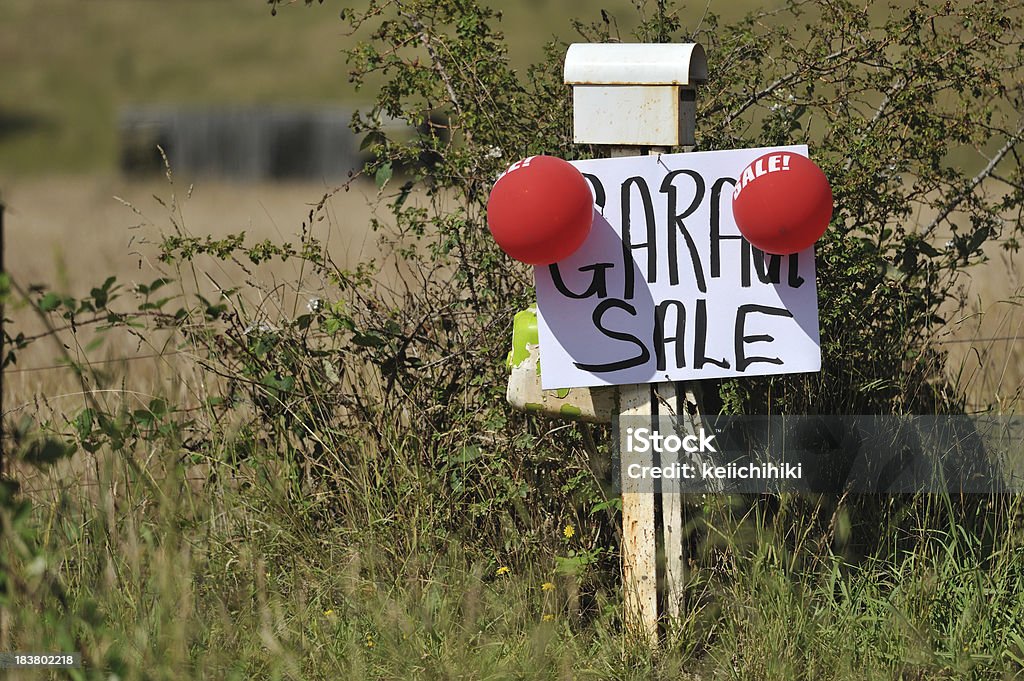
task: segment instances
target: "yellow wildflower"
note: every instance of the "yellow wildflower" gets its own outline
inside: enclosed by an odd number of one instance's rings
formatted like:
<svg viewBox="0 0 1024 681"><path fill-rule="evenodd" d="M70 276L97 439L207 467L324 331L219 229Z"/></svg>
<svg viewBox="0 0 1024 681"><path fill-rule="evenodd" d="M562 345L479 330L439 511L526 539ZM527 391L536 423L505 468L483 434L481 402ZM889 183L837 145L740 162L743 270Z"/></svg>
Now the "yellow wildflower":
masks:
<svg viewBox="0 0 1024 681"><path fill-rule="evenodd" d="M507 574L511 572L510 568L506 566L500 566L496 571L496 576L501 576Z"/></svg>
<svg viewBox="0 0 1024 681"><path fill-rule="evenodd" d="M334 610L332 609L326 609L323 614L328 617L330 617L334 615Z"/></svg>
<svg viewBox="0 0 1024 681"><path fill-rule="evenodd" d="M546 622L550 622L554 620L554 615L552 614L544 614L542 619Z"/></svg>
<svg viewBox="0 0 1024 681"><path fill-rule="evenodd" d="M375 644L375 642L371 635L367 635L366 639L365 644L367 648L373 648Z"/></svg>
<svg viewBox="0 0 1024 681"><path fill-rule="evenodd" d="M574 536L576 532L574 526L571 524L566 524L563 530L563 534L566 539L570 539Z"/></svg>
<svg viewBox="0 0 1024 681"><path fill-rule="evenodd" d="M555 589L556 587L554 583L550 582L546 582L541 585L542 590L545 591L551 591Z"/></svg>

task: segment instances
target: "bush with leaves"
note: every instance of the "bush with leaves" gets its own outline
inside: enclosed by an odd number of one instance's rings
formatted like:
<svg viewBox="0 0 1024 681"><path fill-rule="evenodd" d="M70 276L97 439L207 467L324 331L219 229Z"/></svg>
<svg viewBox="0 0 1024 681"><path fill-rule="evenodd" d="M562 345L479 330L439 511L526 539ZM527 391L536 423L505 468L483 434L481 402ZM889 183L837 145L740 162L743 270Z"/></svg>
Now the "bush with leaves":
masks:
<svg viewBox="0 0 1024 681"><path fill-rule="evenodd" d="M1023 138L1020 4L917 2L904 9L821 0L800 0L724 27L710 14L688 27L672 4L661 2L632 38L645 42L700 41L707 49L711 76L698 97L698 148L705 150L806 143L832 182L836 208L832 226L818 250L824 367L821 374L727 383L722 390L726 410L836 413L941 412L962 409L962 396L942 378L942 354L932 342L956 296L957 276L967 265L983 260L987 244L1016 249L1024 191L1017 147ZM342 18L369 39L350 52L353 82L382 81L372 111L356 116L353 126L376 157L369 170L384 184L399 167L409 174L392 207L407 232L429 237L431 249L420 252L432 262L443 259L455 266L453 296L469 309L506 316L529 298L531 288L522 268L500 258L487 237L482 210L493 178L511 161L537 152L584 159L602 151L570 144L570 94L560 77L565 45L549 44L546 60L521 75L510 68L500 32L500 13L465 1L430 3L402 0L342 11ZM619 41L616 24L602 11L603 22L575 26L586 41ZM422 188L444 205L431 214L403 207L412 189ZM394 138L381 121L397 118L419 131L412 141ZM500 369L493 361L481 368L501 383ZM492 319L474 319L477 329Z"/></svg>
<svg viewBox="0 0 1024 681"><path fill-rule="evenodd" d="M902 9L837 0L791 0L779 8L724 26L711 13L687 23L671 2L658 2L642 19L635 34L624 39L611 16L574 26L584 41L701 42L708 52L709 80L698 92L697 149L708 150L806 143L831 182L836 203L832 224L817 250L823 366L819 374L722 381L706 406L731 413L954 413L964 410L963 387L946 380L943 350L934 341L959 303L959 275L993 248L1017 249L1024 198L1024 175L1018 149L1024 137L1022 7L998 2L915 2ZM544 453L578 447L567 437L544 449L514 447L547 423L526 421L502 405L510 317L532 299L529 270L500 256L485 226L485 205L492 180L512 161L540 152L573 159L601 156L604 149L571 144L571 90L561 80L565 44L549 44L544 61L521 73L511 68L500 28L500 13L470 0L371 0L359 9L342 11L342 20L366 39L348 54L354 84L377 83L374 107L354 117L353 126L375 157L367 169L388 198L409 269L423 274L407 282L398 316L360 321L395 339L380 370L391 372L379 406L392 413L402 405L431 405L412 412L409 429L458 448L486 431L497 436L490 444L515 471ZM388 132L393 119L416 131L410 138ZM428 198L413 206L408 199L419 192Z"/></svg>

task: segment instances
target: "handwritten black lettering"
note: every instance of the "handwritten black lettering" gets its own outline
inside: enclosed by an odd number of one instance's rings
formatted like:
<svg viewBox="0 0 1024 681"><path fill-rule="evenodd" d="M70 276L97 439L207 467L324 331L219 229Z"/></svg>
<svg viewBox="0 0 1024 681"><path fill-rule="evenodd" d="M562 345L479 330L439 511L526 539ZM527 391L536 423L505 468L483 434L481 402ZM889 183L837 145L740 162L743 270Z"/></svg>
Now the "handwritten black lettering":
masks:
<svg viewBox="0 0 1024 681"><path fill-rule="evenodd" d="M671 285L679 285L677 230L683 235L688 249L697 286L701 292L706 293L707 287L699 253L692 237L683 221L697 210L704 198L706 185L701 175L694 170L676 170L667 174L661 185L660 191L668 194L667 200L668 230L668 248L669 280ZM676 214L678 189L674 184L675 178L681 174L689 176L694 181L694 196L689 206L681 214Z"/></svg>
<svg viewBox="0 0 1024 681"><path fill-rule="evenodd" d="M746 316L753 313L793 318L792 314L788 309L752 304L738 306L735 327L735 348L736 370L742 372L753 363L765 363L777 365L783 364L783 360L779 357L745 356L745 344L759 342L774 342L774 337L768 334L747 336L744 331Z"/></svg>
<svg viewBox="0 0 1024 681"><path fill-rule="evenodd" d="M549 271L555 288L564 296L571 299L584 299L594 296L602 299L607 297L607 280L605 271L614 267L613 263L596 263L578 268L578 272L594 272L590 285L582 294L573 293L566 285L563 280L557 263L549 265Z"/></svg>
<svg viewBox="0 0 1024 681"><path fill-rule="evenodd" d="M651 356L650 351L642 341L629 333L608 329L603 322L603 315L610 309L615 308L624 310L633 317L637 315L636 308L623 300L613 299L605 299L595 307L592 318L595 327L608 338L629 342L639 348L640 353L632 358L601 364L593 364L574 362L575 366L581 370L596 373L603 373L621 370L643 365L647 363Z"/></svg>
<svg viewBox="0 0 1024 681"><path fill-rule="evenodd" d="M702 369L706 363L710 363L727 370L731 366L726 359L717 360L706 356L707 326L707 300L698 298L695 319L694 362L694 369Z"/></svg>
<svg viewBox="0 0 1024 681"><path fill-rule="evenodd" d="M665 371L666 365L665 346L669 343L675 343L675 367L681 368L686 366L684 345L685 339L686 310L682 302L675 300L665 300L657 305L655 310L654 333L653 340L658 371ZM666 336L666 319L671 308L676 308L675 332L671 338Z"/></svg>
<svg viewBox="0 0 1024 681"><path fill-rule="evenodd" d="M632 250L647 249L647 274L646 281L649 285L657 282L657 231L653 203L650 191L643 177L630 177L621 185L622 247L625 276L624 292L623 297L627 300L634 299L634 269L632 265ZM631 227L631 189L634 185L638 188L644 211L647 242L634 244Z"/></svg>

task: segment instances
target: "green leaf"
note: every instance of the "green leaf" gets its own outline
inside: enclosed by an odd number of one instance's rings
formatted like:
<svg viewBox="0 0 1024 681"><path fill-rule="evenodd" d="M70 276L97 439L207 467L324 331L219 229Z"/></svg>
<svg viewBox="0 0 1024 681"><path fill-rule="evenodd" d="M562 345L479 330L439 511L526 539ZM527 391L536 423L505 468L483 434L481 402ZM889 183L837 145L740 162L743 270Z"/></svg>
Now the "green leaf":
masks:
<svg viewBox="0 0 1024 681"><path fill-rule="evenodd" d="M147 288L147 293L153 293L165 285L172 282L173 280L169 278L162 277L153 281Z"/></svg>
<svg viewBox="0 0 1024 681"><path fill-rule="evenodd" d="M991 235L991 227L985 226L977 229L973 232L967 244L966 251L968 253L972 253L979 249L982 245Z"/></svg>
<svg viewBox="0 0 1024 681"><path fill-rule="evenodd" d="M218 320L227 310L227 305L222 303L223 304L209 305L205 308L204 313L209 320Z"/></svg>
<svg viewBox="0 0 1024 681"><path fill-rule="evenodd" d="M274 349L276 343L273 339L266 336L262 336L257 339L257 341L251 345L251 351L256 358L261 358Z"/></svg>
<svg viewBox="0 0 1024 681"><path fill-rule="evenodd" d="M408 198L414 186L412 181L408 181L400 188L400 192L393 205L393 209L396 211L402 207Z"/></svg>
<svg viewBox="0 0 1024 681"><path fill-rule="evenodd" d="M168 406L166 401L161 398L155 398L149 402L148 408L151 413L158 418L166 415L168 411Z"/></svg>
<svg viewBox="0 0 1024 681"><path fill-rule="evenodd" d="M369 332L365 334L356 332L352 338L352 342L357 345L365 347L382 347L385 343L384 338L373 332Z"/></svg>
<svg viewBox="0 0 1024 681"><path fill-rule="evenodd" d="M449 461L453 463L466 463L481 458L484 454L483 450L477 446L473 445L462 447L458 453L454 453L449 457Z"/></svg>
<svg viewBox="0 0 1024 681"><path fill-rule="evenodd" d="M122 431L118 423L107 415L102 413L97 413L96 415L98 419L101 432L112 439L118 439L122 436Z"/></svg>
<svg viewBox="0 0 1024 681"><path fill-rule="evenodd" d="M85 408L76 417L74 421L74 426L76 431L81 439L86 439L92 432L94 421L94 410L91 408Z"/></svg>
<svg viewBox="0 0 1024 681"><path fill-rule="evenodd" d="M385 163L377 169L375 176L375 182L378 189L383 189L390 180L393 173L391 163Z"/></svg>
<svg viewBox="0 0 1024 681"><path fill-rule="evenodd" d="M151 426L155 421L153 414L149 411L145 409L137 409L132 412L132 419L138 424L145 427Z"/></svg>
<svg viewBox="0 0 1024 681"><path fill-rule="evenodd" d="M334 317L326 319L323 325L325 332L332 336L338 333L342 329L341 319Z"/></svg>
<svg viewBox="0 0 1024 681"><path fill-rule="evenodd" d="M68 443L48 438L31 442L21 454L22 460L38 468L47 467L62 459L70 456L77 450L77 446L72 443Z"/></svg>
<svg viewBox="0 0 1024 681"><path fill-rule="evenodd" d="M61 297L55 293L51 292L43 296L40 300L38 305L40 310L43 312L50 312L59 308L62 303Z"/></svg>
<svg viewBox="0 0 1024 681"><path fill-rule="evenodd" d="M582 556L574 556L565 557L557 556L555 558L556 565L555 570L556 574L572 576L579 575L587 564L587 560Z"/></svg>
<svg viewBox="0 0 1024 681"><path fill-rule="evenodd" d="M360 145L359 150L364 151L375 145L382 145L386 143L386 137L381 131L372 131L364 137Z"/></svg>
<svg viewBox="0 0 1024 681"><path fill-rule="evenodd" d="M166 297L158 300L154 302L146 302L139 306L139 310L159 310L169 301L174 299L174 297Z"/></svg>
<svg viewBox="0 0 1024 681"><path fill-rule="evenodd" d="M621 511L621 498L617 497L596 503L590 510L591 515L609 510L616 511Z"/></svg>
<svg viewBox="0 0 1024 681"><path fill-rule="evenodd" d="M922 240L915 243L921 253L929 257L938 257L942 253L928 242Z"/></svg>
<svg viewBox="0 0 1024 681"><path fill-rule="evenodd" d="M275 391L289 392L294 388L295 380L293 376L288 376L280 377L273 373L267 373L261 378L260 382L262 385Z"/></svg>

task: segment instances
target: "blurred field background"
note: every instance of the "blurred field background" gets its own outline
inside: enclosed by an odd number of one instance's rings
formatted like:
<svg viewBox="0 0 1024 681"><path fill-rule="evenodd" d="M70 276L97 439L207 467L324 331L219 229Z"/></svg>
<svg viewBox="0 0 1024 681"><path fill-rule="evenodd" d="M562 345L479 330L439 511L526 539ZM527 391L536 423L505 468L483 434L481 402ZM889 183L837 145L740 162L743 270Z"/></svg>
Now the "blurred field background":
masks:
<svg viewBox="0 0 1024 681"><path fill-rule="evenodd" d="M0 177L76 172L111 173L117 168L116 114L121 106L147 104L342 104L353 107L372 99L372 93L355 93L348 81L349 69L340 50L355 43L337 16L346 3L329 2L307 8L300 2L285 6L272 17L269 5L258 0L183 0L171 4L141 0L98 0L94 2L12 0L6 3L0 29L0 56L4 64L4 77L0 83ZM588 7L574 3L529 0L504 6L501 26L509 38L511 61L522 69L540 57L545 42L554 37L571 38L570 16L597 21L600 7L623 18L623 36L636 24L629 0L617 0ZM744 8L731 4L728 13L739 17Z"/></svg>

